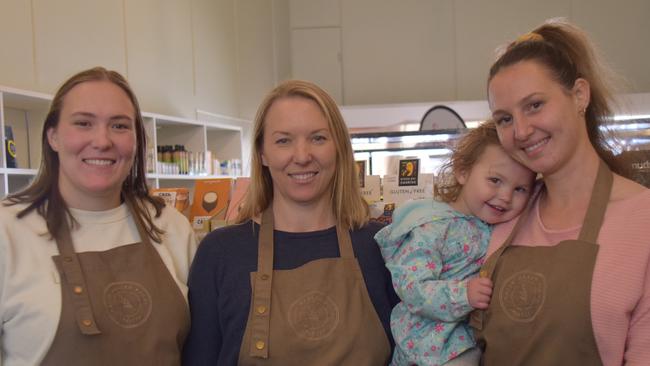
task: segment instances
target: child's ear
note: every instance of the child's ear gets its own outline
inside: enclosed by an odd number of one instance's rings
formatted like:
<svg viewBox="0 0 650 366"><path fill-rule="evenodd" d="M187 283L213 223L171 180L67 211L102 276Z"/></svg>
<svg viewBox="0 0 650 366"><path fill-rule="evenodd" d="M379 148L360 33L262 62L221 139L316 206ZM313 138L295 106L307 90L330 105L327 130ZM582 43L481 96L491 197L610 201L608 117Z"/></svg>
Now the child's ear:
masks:
<svg viewBox="0 0 650 366"><path fill-rule="evenodd" d="M454 174L455 178L460 185L465 185L467 181L468 175L469 175L467 171L463 170L458 170L460 171L455 171Z"/></svg>

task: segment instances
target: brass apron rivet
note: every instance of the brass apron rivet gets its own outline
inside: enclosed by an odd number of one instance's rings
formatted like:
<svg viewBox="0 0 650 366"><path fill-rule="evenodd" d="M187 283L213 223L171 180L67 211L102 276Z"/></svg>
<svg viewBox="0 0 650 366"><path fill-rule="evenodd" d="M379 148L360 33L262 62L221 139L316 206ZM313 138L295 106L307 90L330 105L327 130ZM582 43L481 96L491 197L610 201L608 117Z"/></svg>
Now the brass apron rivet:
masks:
<svg viewBox="0 0 650 366"><path fill-rule="evenodd" d="M257 341L255 345L258 350L260 350L264 349L265 345L265 342L261 341Z"/></svg>
<svg viewBox="0 0 650 366"><path fill-rule="evenodd" d="M81 286L76 286L73 288L73 292L76 294L80 294L84 291L83 290Z"/></svg>
<svg viewBox="0 0 650 366"><path fill-rule="evenodd" d="M88 327L92 325L92 321L88 319L84 319L83 321L82 319L82 324L87 327Z"/></svg>
<svg viewBox="0 0 650 366"><path fill-rule="evenodd" d="M258 314L264 314L266 311L266 307L262 305L263 306L258 306L257 309Z"/></svg>

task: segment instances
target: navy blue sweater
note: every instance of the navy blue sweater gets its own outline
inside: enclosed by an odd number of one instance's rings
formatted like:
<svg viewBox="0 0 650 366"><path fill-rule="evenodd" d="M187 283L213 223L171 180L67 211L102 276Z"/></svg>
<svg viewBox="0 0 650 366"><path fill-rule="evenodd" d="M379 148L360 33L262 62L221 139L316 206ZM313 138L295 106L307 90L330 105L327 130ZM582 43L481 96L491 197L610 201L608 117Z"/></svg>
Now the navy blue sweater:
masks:
<svg viewBox="0 0 650 366"><path fill-rule="evenodd" d="M207 235L199 247L189 275L189 299L192 323L190 333L185 344L183 365L236 365L248 316L251 298L250 273L257 270L257 258L259 225L248 222L219 229ZM382 227L375 222L350 233L355 255L360 265L370 298L393 347L393 340L390 334L390 312L399 300L392 287L390 274L385 266L373 235ZM293 233L274 231L274 269L279 270L296 268L315 259L339 257L336 229L333 227L322 231L302 233Z"/></svg>

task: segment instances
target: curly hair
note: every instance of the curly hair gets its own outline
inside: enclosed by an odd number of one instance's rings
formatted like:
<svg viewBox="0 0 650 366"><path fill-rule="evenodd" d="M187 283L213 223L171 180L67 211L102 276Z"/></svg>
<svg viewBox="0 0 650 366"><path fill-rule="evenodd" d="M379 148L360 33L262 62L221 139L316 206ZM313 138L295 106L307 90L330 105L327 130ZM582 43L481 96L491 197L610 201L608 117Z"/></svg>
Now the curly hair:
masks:
<svg viewBox="0 0 650 366"><path fill-rule="evenodd" d="M492 145L501 146L497 133L495 121L489 120L466 132L456 145L451 156L441 167L438 172L434 186L434 198L440 201L448 203L456 201L460 194L462 186L458 181L456 177L461 173L470 171L485 150L487 146Z"/></svg>

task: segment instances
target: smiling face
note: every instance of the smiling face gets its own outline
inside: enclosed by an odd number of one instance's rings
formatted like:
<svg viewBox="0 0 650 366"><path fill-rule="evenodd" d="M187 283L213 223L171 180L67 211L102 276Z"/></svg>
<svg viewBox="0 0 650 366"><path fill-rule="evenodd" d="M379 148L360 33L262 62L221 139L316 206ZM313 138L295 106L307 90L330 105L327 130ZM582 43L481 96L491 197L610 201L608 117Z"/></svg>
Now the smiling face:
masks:
<svg viewBox="0 0 650 366"><path fill-rule="evenodd" d="M108 81L90 81L79 84L71 89L64 98L58 122L55 126L47 131L48 143L57 154L59 159L59 190L67 205L74 208L94 210L113 208L119 206L122 185L131 170L136 152L135 109L126 93L118 86Z"/></svg>
<svg viewBox="0 0 650 366"><path fill-rule="evenodd" d="M263 142L261 152L262 164L268 168L273 182L274 201L283 203L290 206L297 204L304 205L329 204L335 172L337 154L335 144L327 120L315 102L309 99L301 97L284 97L273 102L266 115L264 122Z"/></svg>
<svg viewBox="0 0 650 366"><path fill-rule="evenodd" d="M587 134L583 112L589 102L589 85L584 79L577 79L573 88L568 90L552 78L547 68L534 61L521 61L510 66L502 68L491 80L488 87L488 98L493 117L496 122L499 138L505 150L518 161L534 171L546 176L557 172L562 169L572 169L583 156L580 152L591 147Z"/></svg>
<svg viewBox="0 0 650 366"><path fill-rule="evenodd" d="M449 203L453 208L462 213L476 216L486 223L494 224L509 221L518 215L523 210L528 200L536 174L515 161L499 146L491 144L487 146L480 157L468 172L461 172L455 177L462 186L460 193L455 202Z"/></svg>

